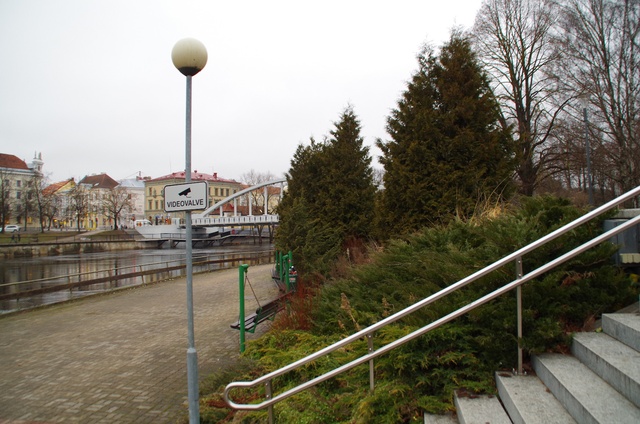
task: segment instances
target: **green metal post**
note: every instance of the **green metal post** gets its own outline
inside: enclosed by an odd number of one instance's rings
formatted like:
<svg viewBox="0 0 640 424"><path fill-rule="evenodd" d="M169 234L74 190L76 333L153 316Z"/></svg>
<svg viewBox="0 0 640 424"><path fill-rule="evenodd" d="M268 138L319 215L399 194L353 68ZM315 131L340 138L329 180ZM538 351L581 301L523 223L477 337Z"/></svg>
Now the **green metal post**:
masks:
<svg viewBox="0 0 640 424"><path fill-rule="evenodd" d="M275 254L276 272L279 277L281 274L281 266L280 259L281 253L280 251L276 251Z"/></svg>
<svg viewBox="0 0 640 424"><path fill-rule="evenodd" d="M288 255L284 255L282 259L282 264L281 281L285 282L286 290L287 294L290 290L288 276L288 262L289 260Z"/></svg>
<svg viewBox="0 0 640 424"><path fill-rule="evenodd" d="M288 252L289 262L289 266L288 270L289 269L294 266L293 262L293 258L292 251L290 251Z"/></svg>
<svg viewBox="0 0 640 424"><path fill-rule="evenodd" d="M240 335L240 353L243 353L245 350L245 306L244 302L245 298L244 293L244 289L245 273L248 272L249 264L242 264L239 268L239 313Z"/></svg>
<svg viewBox="0 0 640 424"><path fill-rule="evenodd" d="M286 282L287 292L287 293L291 292L290 271L293 266L293 260L292 251L289 251L287 257L286 271L285 272L287 284Z"/></svg>

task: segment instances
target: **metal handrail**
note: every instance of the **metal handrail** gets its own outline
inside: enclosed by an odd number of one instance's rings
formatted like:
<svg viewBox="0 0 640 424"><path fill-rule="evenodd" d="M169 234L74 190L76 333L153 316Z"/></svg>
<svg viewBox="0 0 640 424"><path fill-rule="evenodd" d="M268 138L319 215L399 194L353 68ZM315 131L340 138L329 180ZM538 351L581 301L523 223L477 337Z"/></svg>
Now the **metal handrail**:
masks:
<svg viewBox="0 0 640 424"><path fill-rule="evenodd" d="M525 275L518 275L515 280L463 307L376 350L373 349L371 339L374 332L420 309L513 261L520 261L523 255L572 230L626 201L640 195L640 186L609 202L486 267L426 298L386 318L335 343L288 365L249 382L233 382L227 385L224 392L224 398L227 404L234 409L251 410L269 409L269 422L273 421L273 405L285 399L366 362L370 363L370 388L374 388L373 375L373 359L394 349L399 346L424 334L531 280L592 247L631 227L640 223L640 215L624 223ZM369 345L368 353L350 362L323 374L275 396L271 392L271 380L318 359L363 337L367 338ZM231 390L239 388L249 388L265 384L266 392L266 401L254 404L241 404L233 402L230 397Z"/></svg>

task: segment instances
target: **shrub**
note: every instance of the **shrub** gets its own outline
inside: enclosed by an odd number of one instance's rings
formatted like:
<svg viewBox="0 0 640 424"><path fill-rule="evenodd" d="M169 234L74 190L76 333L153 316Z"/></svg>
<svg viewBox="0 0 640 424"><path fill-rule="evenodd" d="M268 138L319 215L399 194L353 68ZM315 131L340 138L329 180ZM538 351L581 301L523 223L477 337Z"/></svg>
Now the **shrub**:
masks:
<svg viewBox="0 0 640 424"><path fill-rule="evenodd" d="M496 370L515 368L517 359L516 350L519 341L527 354L553 350L566 350L571 331L586 327L604 312L611 311L635 301L630 281L610 260L616 246L602 244L522 287L524 339L517 341L515 293L508 293L437 329L375 359L376 391L368 394L368 371L365 364L316 387L312 392L294 396L276 407L287 421L306 422L366 422L368 417L377 417L376 422L416 422L422 411L437 413L450 409L453 389L463 388L473 392L494 392L493 374ZM530 243L583 213L563 200L545 197L524 200L520 208L502 215L468 222L456 221L445 227L428 228L405 239L391 242L382 252L374 253L369 263L354 268L348 276L325 282L312 302L310 331L273 331L251 345L247 353L266 369L275 369L316 351L420 300ZM515 267L509 265L379 331L373 337L377 349L423 326L515 279ZM551 242L522 258L526 274L593 237L601 231L601 222L595 222ZM359 341L289 375L279 378L277 390L290 387L358 357L367 351L366 341ZM321 421L320 416L327 416L329 421Z"/></svg>

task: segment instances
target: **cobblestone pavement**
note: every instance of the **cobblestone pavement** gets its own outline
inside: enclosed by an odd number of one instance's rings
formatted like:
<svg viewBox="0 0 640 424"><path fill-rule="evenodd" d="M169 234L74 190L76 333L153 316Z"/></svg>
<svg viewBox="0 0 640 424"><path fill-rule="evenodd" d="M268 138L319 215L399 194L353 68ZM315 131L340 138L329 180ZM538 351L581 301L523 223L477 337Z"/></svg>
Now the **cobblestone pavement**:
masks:
<svg viewBox="0 0 640 424"><path fill-rule="evenodd" d="M188 416L186 360L187 340L186 279L182 278L84 299L78 301L0 318L0 424L39 423L172 423L184 422ZM238 357L239 333L228 326L238 318L238 269L198 275L193 276L195 339L200 379L224 367ZM277 297L277 289L270 277L271 264L249 267L249 279L261 303ZM245 295L248 312L258 306L251 290L247 287ZM267 326L261 325L255 335L247 334L247 340L257 337Z"/></svg>

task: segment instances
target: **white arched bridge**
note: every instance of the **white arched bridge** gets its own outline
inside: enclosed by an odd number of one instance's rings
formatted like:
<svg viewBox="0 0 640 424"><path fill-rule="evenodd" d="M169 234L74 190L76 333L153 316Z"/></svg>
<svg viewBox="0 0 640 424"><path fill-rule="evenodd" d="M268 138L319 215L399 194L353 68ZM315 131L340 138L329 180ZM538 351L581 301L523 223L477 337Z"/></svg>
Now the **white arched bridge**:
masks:
<svg viewBox="0 0 640 424"><path fill-rule="evenodd" d="M192 213L193 243L208 245L240 236L256 236L260 239L264 236L273 237L274 227L279 221L279 216L275 214L269 214L269 186L281 185L278 196L282 196L286 179L283 178L260 183L237 192L212 205L201 213ZM135 227L138 232L146 238L158 241L160 246L167 241L173 246L185 241L186 235L185 224L176 222L170 225L162 225ZM264 203L262 207L254 205L251 194L261 189L263 190ZM228 204L233 204L233 214L224 215L224 207ZM246 211L244 215L239 212L239 205ZM254 206L258 213L254 216ZM263 235L265 228L269 231ZM218 216L214 215L218 210Z"/></svg>
<svg viewBox="0 0 640 424"><path fill-rule="evenodd" d="M227 226L238 225L274 224L278 223L278 214L268 214L268 206L269 201L268 188L275 185L281 185L279 196L282 196L284 184L287 180L283 178L266 182L260 183L235 193L209 207L202 213L192 215L192 226L197 227ZM249 196L254 192L262 188L264 190L263 199L264 197L263 213L259 215L253 215L253 203L250 198L248 202L248 215L242 215L238 214L238 201L247 195ZM232 216L224 216L223 211L223 206L233 202L234 211ZM209 215L217 210L219 210L219 217L210 217Z"/></svg>

